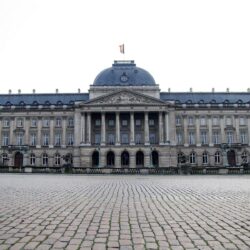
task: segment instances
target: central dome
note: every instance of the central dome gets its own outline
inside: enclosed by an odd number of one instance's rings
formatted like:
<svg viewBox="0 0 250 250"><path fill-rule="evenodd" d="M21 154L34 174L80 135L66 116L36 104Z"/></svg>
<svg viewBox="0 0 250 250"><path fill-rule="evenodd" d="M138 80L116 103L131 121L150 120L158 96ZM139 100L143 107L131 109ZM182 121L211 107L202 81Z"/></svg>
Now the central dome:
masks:
<svg viewBox="0 0 250 250"><path fill-rule="evenodd" d="M114 63L111 67L104 70L99 73L95 79L93 85L98 86L149 86L156 85L154 79L149 72L141 68L137 67L134 61L127 61L121 60L123 61L114 61Z"/></svg>

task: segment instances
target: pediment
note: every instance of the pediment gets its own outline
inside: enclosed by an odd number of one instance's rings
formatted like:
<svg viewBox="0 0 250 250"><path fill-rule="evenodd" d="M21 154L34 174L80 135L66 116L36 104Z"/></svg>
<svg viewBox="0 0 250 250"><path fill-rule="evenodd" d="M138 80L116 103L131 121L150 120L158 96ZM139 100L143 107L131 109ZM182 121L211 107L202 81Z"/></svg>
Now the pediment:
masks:
<svg viewBox="0 0 250 250"><path fill-rule="evenodd" d="M167 103L159 99L142 94L133 92L128 90L122 90L124 91L120 91L103 96L95 98L84 103L84 105L166 105Z"/></svg>

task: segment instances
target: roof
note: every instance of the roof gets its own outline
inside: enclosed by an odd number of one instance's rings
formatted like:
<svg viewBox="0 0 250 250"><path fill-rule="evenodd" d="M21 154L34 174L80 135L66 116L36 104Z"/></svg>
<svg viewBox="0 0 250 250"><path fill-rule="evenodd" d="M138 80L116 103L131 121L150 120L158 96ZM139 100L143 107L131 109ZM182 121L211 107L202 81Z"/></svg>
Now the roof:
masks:
<svg viewBox="0 0 250 250"><path fill-rule="evenodd" d="M155 85L155 81L151 74L147 71L141 68L137 67L134 61L114 61L114 63L111 67L104 70L99 73L95 79L93 85L98 86L142 86Z"/></svg>
<svg viewBox="0 0 250 250"><path fill-rule="evenodd" d="M65 105L72 104L76 101L86 101L90 98L88 93L57 93L55 94L8 94L0 95L0 105L53 105Z"/></svg>
<svg viewBox="0 0 250 250"><path fill-rule="evenodd" d="M214 93L208 92L161 92L160 95L160 99L164 101L174 101L177 103L208 103L250 103L250 92L218 92Z"/></svg>

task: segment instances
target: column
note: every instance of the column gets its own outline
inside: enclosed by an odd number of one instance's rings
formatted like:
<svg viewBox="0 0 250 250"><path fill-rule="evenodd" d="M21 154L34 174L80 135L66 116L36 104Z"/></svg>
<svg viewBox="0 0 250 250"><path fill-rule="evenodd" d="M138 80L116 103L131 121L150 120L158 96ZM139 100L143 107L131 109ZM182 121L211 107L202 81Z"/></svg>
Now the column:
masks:
<svg viewBox="0 0 250 250"><path fill-rule="evenodd" d="M159 123L159 144L162 145L164 144L164 138L163 127L163 123L162 112L159 112L159 116L158 114L159 120L158 119Z"/></svg>
<svg viewBox="0 0 250 250"><path fill-rule="evenodd" d="M184 138L184 146L186 146L186 148L189 144L188 140L188 136L187 121L187 117L185 114L183 117L183 124Z"/></svg>
<svg viewBox="0 0 250 250"><path fill-rule="evenodd" d="M85 144L85 113L82 113L81 116L81 144Z"/></svg>
<svg viewBox="0 0 250 250"><path fill-rule="evenodd" d="M235 128L236 136L235 134L236 137L234 141L236 143L240 143L240 136L239 121L239 117L237 114L234 118L235 124Z"/></svg>
<svg viewBox="0 0 250 250"><path fill-rule="evenodd" d="M145 112L144 115L144 136L145 134L144 139L144 141L145 145L149 145L149 129L148 116L148 112Z"/></svg>
<svg viewBox="0 0 250 250"><path fill-rule="evenodd" d="M130 112L130 145L135 145L135 140L134 125L134 112Z"/></svg>
<svg viewBox="0 0 250 250"><path fill-rule="evenodd" d="M87 144L90 145L91 145L91 114L89 111L87 114Z"/></svg>
<svg viewBox="0 0 250 250"><path fill-rule="evenodd" d="M101 115L101 145L104 146L105 146L106 142L106 125L105 112L102 112Z"/></svg>
<svg viewBox="0 0 250 250"><path fill-rule="evenodd" d="M81 131L81 115L80 110L76 110L74 116L74 145L79 147L80 143L81 137L80 139Z"/></svg>
<svg viewBox="0 0 250 250"><path fill-rule="evenodd" d="M212 138L212 117L210 116L208 116L208 138L209 142L208 140L209 146L213 147L214 146Z"/></svg>
<svg viewBox="0 0 250 250"><path fill-rule="evenodd" d="M2 118L0 118L0 147L1 149L2 141Z"/></svg>
<svg viewBox="0 0 250 250"><path fill-rule="evenodd" d="M50 135L49 140L49 147L52 148L53 148L55 143L54 140L54 118L51 118L50 121L50 130L49 137Z"/></svg>
<svg viewBox="0 0 250 250"><path fill-rule="evenodd" d="M62 124L62 147L65 148L67 143L66 142L66 128L67 130L66 121L67 123L66 117L63 117Z"/></svg>
<svg viewBox="0 0 250 250"><path fill-rule="evenodd" d="M41 135L42 125L42 121L41 117L39 117L37 123L38 121L37 128L38 132L37 137L37 143L36 148L41 148L41 139L42 141Z"/></svg>
<svg viewBox="0 0 250 250"><path fill-rule="evenodd" d="M224 116L220 116L220 122L221 136L221 143L226 143L225 136L225 123Z"/></svg>
<svg viewBox="0 0 250 250"><path fill-rule="evenodd" d="M248 144L250 147L250 116L247 116L247 121L248 135Z"/></svg>
<svg viewBox="0 0 250 250"><path fill-rule="evenodd" d="M25 118L24 123L25 137L25 145L29 145L30 144L29 139L29 131L30 125L29 120L30 122L29 118Z"/></svg>
<svg viewBox="0 0 250 250"><path fill-rule="evenodd" d="M116 112L116 145L120 145L120 119L119 112Z"/></svg>
<svg viewBox="0 0 250 250"><path fill-rule="evenodd" d="M169 142L169 115L166 111L165 116L165 143L168 144L169 144L170 140Z"/></svg>
<svg viewBox="0 0 250 250"><path fill-rule="evenodd" d="M198 116L196 116L196 146L200 146L199 147L201 146L200 135L200 117Z"/></svg>
<svg viewBox="0 0 250 250"><path fill-rule="evenodd" d="M11 117L10 120L10 136L9 145L12 145L17 143L15 142L14 141L14 118Z"/></svg>

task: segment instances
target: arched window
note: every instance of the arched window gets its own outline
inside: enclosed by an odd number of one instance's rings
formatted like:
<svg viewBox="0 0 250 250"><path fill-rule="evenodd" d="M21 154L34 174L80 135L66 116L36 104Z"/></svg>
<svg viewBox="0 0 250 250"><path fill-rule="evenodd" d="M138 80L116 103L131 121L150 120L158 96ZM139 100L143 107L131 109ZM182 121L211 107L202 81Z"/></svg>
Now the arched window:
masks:
<svg viewBox="0 0 250 250"><path fill-rule="evenodd" d="M123 151L125 152L122 152L121 157L121 166L124 167L128 167L129 165L129 153L127 151Z"/></svg>
<svg viewBox="0 0 250 250"><path fill-rule="evenodd" d="M185 163L186 162L186 158L184 154L185 153L179 152L177 155L177 162L178 164Z"/></svg>
<svg viewBox="0 0 250 250"><path fill-rule="evenodd" d="M244 164L248 163L248 155L246 151L244 151L241 155L243 165Z"/></svg>
<svg viewBox="0 0 250 250"><path fill-rule="evenodd" d="M61 158L60 154L57 153L55 156L55 164L56 166L60 166L61 164Z"/></svg>
<svg viewBox="0 0 250 250"><path fill-rule="evenodd" d="M215 164L220 164L221 160L221 155L219 151L217 151L214 156L215 158Z"/></svg>
<svg viewBox="0 0 250 250"><path fill-rule="evenodd" d="M204 164L208 164L208 153L207 152L203 152L202 157L202 163Z"/></svg>
<svg viewBox="0 0 250 250"><path fill-rule="evenodd" d="M136 167L144 167L144 155L142 151L138 151L136 154Z"/></svg>
<svg viewBox="0 0 250 250"><path fill-rule="evenodd" d="M8 159L9 161L8 156L6 153L3 153L2 156L2 164L3 166L7 166L8 164Z"/></svg>
<svg viewBox="0 0 250 250"><path fill-rule="evenodd" d="M115 157L114 152L110 151L109 151L107 155L107 166L112 167L115 165Z"/></svg>
<svg viewBox="0 0 250 250"><path fill-rule="evenodd" d="M36 164L36 159L35 154L32 153L30 156L30 165L33 166Z"/></svg>
<svg viewBox="0 0 250 250"><path fill-rule="evenodd" d="M98 151L94 151L92 155L92 167L98 167L99 165L99 152Z"/></svg>
<svg viewBox="0 0 250 250"><path fill-rule="evenodd" d="M48 166L48 156L45 152L42 156L42 165L44 166Z"/></svg>
<svg viewBox="0 0 250 250"><path fill-rule="evenodd" d="M195 164L196 162L196 156L195 152L192 152L191 154L190 152L189 159L190 164Z"/></svg>

